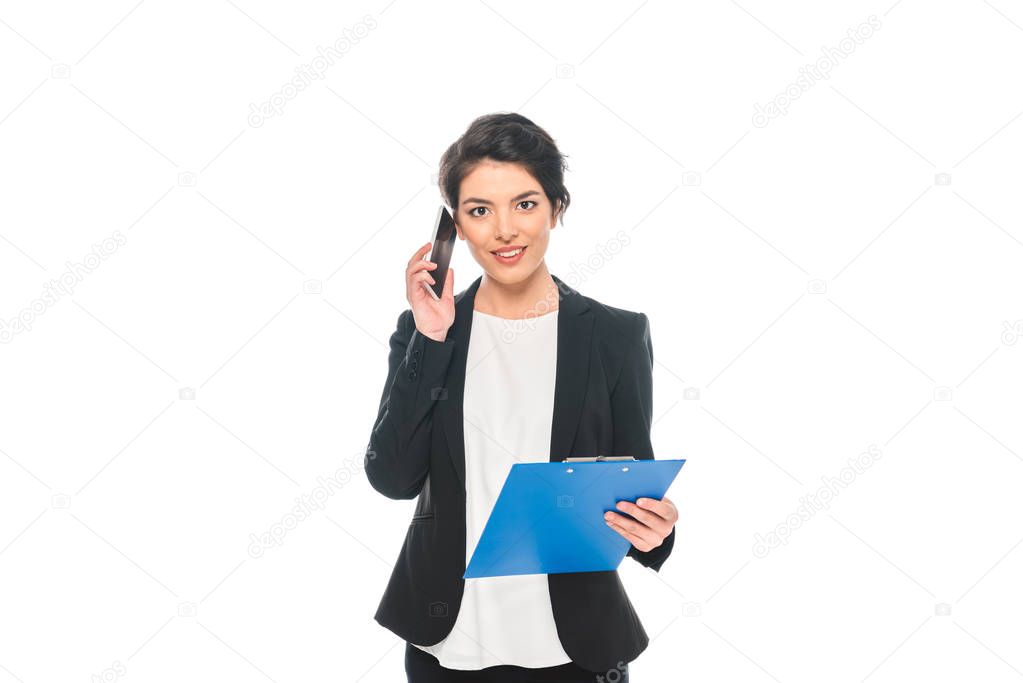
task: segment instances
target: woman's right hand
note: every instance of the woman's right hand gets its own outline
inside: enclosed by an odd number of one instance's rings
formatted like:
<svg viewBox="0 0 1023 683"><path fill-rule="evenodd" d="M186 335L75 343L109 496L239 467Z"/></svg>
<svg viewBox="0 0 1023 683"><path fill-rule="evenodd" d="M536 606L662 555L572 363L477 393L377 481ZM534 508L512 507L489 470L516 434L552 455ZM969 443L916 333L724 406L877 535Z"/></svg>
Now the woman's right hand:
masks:
<svg viewBox="0 0 1023 683"><path fill-rule="evenodd" d="M432 246L432 242L427 242L417 250L408 263L406 270L406 279L407 299L412 310L417 330L423 335L440 342L445 341L448 328L453 324L455 317L454 296L453 298L454 278L453 268L449 267L440 300L435 300L430 292L426 291L426 287L436 282L429 271L437 267L436 263L422 259Z"/></svg>

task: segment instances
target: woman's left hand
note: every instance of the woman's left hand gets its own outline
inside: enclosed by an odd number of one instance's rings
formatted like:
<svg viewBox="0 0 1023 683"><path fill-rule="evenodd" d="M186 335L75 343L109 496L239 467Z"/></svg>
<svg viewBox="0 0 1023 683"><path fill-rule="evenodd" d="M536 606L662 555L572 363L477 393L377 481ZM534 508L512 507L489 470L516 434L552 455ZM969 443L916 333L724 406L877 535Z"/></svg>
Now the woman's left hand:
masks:
<svg viewBox="0 0 1023 683"><path fill-rule="evenodd" d="M649 498L638 498L635 503L627 501L619 501L616 507L621 511L630 515L634 520L612 511L606 512L604 517L607 524L629 541L641 552L646 552L661 545L663 541L671 532L678 518L677 507L665 496L660 500Z"/></svg>

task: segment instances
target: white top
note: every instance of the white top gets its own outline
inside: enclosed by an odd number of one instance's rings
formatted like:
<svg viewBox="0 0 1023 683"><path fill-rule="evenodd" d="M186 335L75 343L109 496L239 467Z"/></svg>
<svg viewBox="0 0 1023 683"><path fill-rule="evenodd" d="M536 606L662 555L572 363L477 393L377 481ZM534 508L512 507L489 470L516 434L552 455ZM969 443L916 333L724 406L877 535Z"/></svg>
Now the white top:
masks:
<svg viewBox="0 0 1023 683"><path fill-rule="evenodd" d="M556 365L558 311L522 320L505 319L474 310L467 359L463 402L466 485L466 566L471 558L511 466L517 462L548 462L550 457ZM415 646L436 656L442 666L453 669L472 670L503 664L534 668L554 666L572 661L562 647L555 626L546 573L465 579L464 592L454 626L447 638L432 646Z"/></svg>

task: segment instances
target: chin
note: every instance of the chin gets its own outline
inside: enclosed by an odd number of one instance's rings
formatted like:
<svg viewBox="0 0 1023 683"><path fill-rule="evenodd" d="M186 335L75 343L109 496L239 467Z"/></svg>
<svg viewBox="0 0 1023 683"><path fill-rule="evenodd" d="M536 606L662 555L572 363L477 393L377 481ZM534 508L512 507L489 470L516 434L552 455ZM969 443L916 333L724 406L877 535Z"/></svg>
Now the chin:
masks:
<svg viewBox="0 0 1023 683"><path fill-rule="evenodd" d="M524 281L528 278L529 274L520 272L515 273L511 273L485 269L485 271L489 279L505 284L513 284Z"/></svg>
<svg viewBox="0 0 1023 683"><path fill-rule="evenodd" d="M506 284L513 284L522 282L532 277L537 269L538 264L534 264L523 262L518 264L514 268L496 267L496 268L489 264L483 269L487 274L490 279Z"/></svg>

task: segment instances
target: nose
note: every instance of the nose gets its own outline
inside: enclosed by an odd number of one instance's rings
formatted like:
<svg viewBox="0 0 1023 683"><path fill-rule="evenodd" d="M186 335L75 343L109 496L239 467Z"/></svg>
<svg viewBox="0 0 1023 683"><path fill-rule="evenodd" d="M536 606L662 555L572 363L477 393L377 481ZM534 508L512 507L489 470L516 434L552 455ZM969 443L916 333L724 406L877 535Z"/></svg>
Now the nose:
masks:
<svg viewBox="0 0 1023 683"><path fill-rule="evenodd" d="M501 240L514 238L518 233L513 220L503 212L498 212L497 217L497 237Z"/></svg>

